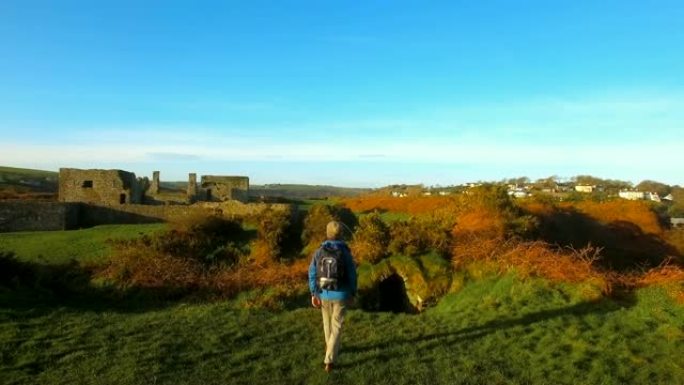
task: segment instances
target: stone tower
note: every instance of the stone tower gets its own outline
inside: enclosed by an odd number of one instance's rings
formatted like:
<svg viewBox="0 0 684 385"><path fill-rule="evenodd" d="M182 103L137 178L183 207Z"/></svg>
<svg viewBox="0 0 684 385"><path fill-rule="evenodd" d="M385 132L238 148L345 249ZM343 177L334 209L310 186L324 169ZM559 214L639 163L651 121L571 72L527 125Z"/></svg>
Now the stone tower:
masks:
<svg viewBox="0 0 684 385"><path fill-rule="evenodd" d="M187 189L187 196L189 201L192 202L194 201L197 195L197 182L196 173L189 173L189 179Z"/></svg>
<svg viewBox="0 0 684 385"><path fill-rule="evenodd" d="M158 171L153 171L153 179L150 186L148 191L150 195L154 195L159 194L160 186L160 172Z"/></svg>

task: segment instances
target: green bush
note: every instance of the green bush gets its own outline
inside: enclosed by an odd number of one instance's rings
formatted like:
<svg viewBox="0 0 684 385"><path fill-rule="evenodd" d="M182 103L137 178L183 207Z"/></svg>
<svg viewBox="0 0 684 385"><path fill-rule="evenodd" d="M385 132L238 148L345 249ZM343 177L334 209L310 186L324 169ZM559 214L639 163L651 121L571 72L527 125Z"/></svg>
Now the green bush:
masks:
<svg viewBox="0 0 684 385"><path fill-rule="evenodd" d="M462 202L461 206L464 211L469 211L475 209L485 209L490 211L499 213L504 216L512 214L517 214L519 210L515 203L509 194L506 186L495 184L485 184L471 188L466 193L461 195Z"/></svg>
<svg viewBox="0 0 684 385"><path fill-rule="evenodd" d="M100 277L120 287L157 288L181 292L211 286L211 277L217 272L235 265L248 253L247 236L240 223L232 220L212 216L193 218L177 225L170 231L144 236L137 239L112 242L114 251L107 266L99 273Z"/></svg>
<svg viewBox="0 0 684 385"><path fill-rule="evenodd" d="M178 258L194 260L206 266L221 264L231 265L239 261L240 257L247 251L243 246L246 241L246 235L239 220L227 219L215 216L194 218L191 222L178 224L168 232L126 241L117 242L125 246L142 246L146 248L153 254L163 254Z"/></svg>
<svg viewBox="0 0 684 385"><path fill-rule="evenodd" d="M391 240L389 244L389 253L396 255L400 255L415 256L433 251L441 255L446 256L450 253L451 243L451 229L446 222L440 221L431 217L413 217L408 220L395 222L390 225Z"/></svg>
<svg viewBox="0 0 684 385"><path fill-rule="evenodd" d="M390 239L389 228L382 219L379 213L373 212L360 218L359 225L354 233L353 239L350 246L351 246L352 253L356 260L360 262L365 261L372 263L376 262L388 255L388 247Z"/></svg>
<svg viewBox="0 0 684 385"><path fill-rule="evenodd" d="M256 219L257 227L257 238L252 251L252 255L258 262L276 261L283 257L285 247L285 243L288 238L288 232L290 229L291 223L290 218L292 214L288 211L275 210L268 208L257 215Z"/></svg>

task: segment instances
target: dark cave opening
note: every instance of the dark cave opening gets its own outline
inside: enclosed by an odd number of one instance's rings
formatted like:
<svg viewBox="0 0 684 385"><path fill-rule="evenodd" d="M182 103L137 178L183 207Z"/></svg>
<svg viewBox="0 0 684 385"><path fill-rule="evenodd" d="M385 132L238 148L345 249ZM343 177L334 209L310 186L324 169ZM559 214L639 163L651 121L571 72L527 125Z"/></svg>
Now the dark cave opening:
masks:
<svg viewBox="0 0 684 385"><path fill-rule="evenodd" d="M379 302L379 311L393 312L394 313L410 312L410 303L407 295L404 281L402 277L395 273L380 282L378 286Z"/></svg>

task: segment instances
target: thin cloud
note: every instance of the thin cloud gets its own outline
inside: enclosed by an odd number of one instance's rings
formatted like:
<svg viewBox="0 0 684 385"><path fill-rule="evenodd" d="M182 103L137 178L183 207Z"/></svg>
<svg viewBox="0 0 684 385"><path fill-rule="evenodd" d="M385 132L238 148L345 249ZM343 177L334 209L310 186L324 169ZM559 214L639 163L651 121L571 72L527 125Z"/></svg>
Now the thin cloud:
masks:
<svg viewBox="0 0 684 385"><path fill-rule="evenodd" d="M43 145L39 146L21 144L1 147L0 163L8 164L30 160L41 160L46 162L89 161L94 162L120 162L215 161L262 161L275 160L320 162L331 161L352 162L361 160L368 162L399 162L494 165L524 165L547 164L572 166L599 164L624 167L645 166L665 168L684 163L684 140L674 140L664 144L619 144L611 145L595 144L538 146L533 144L525 145L501 143L448 143L436 141L418 143L407 141L359 143L355 146L338 142L300 143L262 143L254 142L245 147L227 148L221 145L205 146L186 145L160 146L151 149L140 145L123 148L115 146L76 146ZM663 154L667 154L667 162L662 162Z"/></svg>
<svg viewBox="0 0 684 385"><path fill-rule="evenodd" d="M426 112L414 117L404 116L384 117L350 120L332 120L280 127L215 127L172 125L139 125L93 129L73 134L62 143L38 144L29 140L7 140L0 144L0 164L26 165L40 163L54 168L71 164L132 164L176 163L201 161L211 165L221 162L343 162L382 165L389 170L400 170L399 164L438 165L497 169L514 167L518 170L537 169L542 166L549 169L576 170L588 169L639 170L677 177L681 174L677 167L684 163L684 126L684 98L672 97L635 98L587 98L583 100L529 100L518 103L464 106L450 110Z"/></svg>
<svg viewBox="0 0 684 385"><path fill-rule="evenodd" d="M162 152L158 153L151 153L147 154L149 160L154 161L196 161L202 159L199 155L180 153L171 153Z"/></svg>

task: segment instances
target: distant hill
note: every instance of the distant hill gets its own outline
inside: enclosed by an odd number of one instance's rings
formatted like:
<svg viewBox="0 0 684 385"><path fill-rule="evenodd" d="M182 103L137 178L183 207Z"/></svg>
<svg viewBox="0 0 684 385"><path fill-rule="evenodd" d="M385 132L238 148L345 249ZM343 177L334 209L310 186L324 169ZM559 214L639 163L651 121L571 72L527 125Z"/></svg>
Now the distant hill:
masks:
<svg viewBox="0 0 684 385"><path fill-rule="evenodd" d="M30 169L19 168L0 166L0 183L19 183L23 180L27 181L31 180L50 181L56 184L59 174L59 172Z"/></svg>
<svg viewBox="0 0 684 385"><path fill-rule="evenodd" d="M363 188L351 188L322 185L286 184L267 184L265 185L250 185L250 195L256 197L278 197L292 199L320 199L328 197L352 197L371 192L373 189Z"/></svg>
<svg viewBox="0 0 684 385"><path fill-rule="evenodd" d="M351 188L322 185L288 184L267 184L265 185L250 185L249 190L249 195L257 199L262 197L267 198L304 199L321 199L329 197L352 197L373 191L371 189L363 188ZM160 186L165 189L184 192L187 188L187 182L183 181L161 181Z"/></svg>
<svg viewBox="0 0 684 385"><path fill-rule="evenodd" d="M8 167L0 166L0 199L56 199L56 195L58 190L58 173L49 171Z"/></svg>

